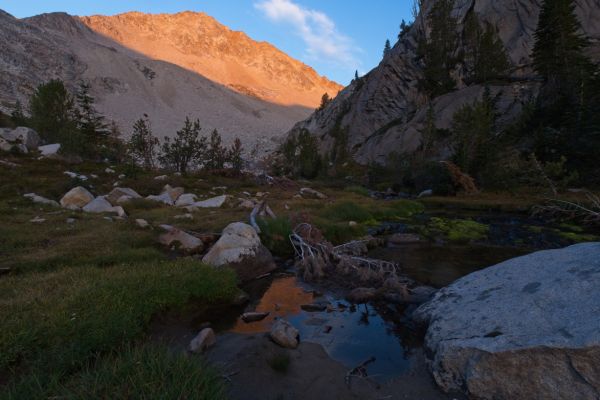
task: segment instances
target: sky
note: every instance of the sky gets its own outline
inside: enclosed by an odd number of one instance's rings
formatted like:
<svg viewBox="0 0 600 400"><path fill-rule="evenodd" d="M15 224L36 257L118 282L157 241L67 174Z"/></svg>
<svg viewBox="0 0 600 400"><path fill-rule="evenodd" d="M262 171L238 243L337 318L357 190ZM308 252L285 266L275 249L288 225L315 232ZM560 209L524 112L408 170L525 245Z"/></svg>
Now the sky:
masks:
<svg viewBox="0 0 600 400"><path fill-rule="evenodd" d="M128 11L138 11L150 13L172 13L189 10L205 12L232 29L243 31L257 41L268 41L291 56L315 68L319 73L344 85L349 83L357 69L361 76L379 64L386 39L390 39L393 45L396 39L402 19L410 21L412 0L372 0L368 3L355 0L168 0L103 0L99 1L65 0L0 0L0 8L16 17L21 18L48 12L64 11L74 15L112 15Z"/></svg>

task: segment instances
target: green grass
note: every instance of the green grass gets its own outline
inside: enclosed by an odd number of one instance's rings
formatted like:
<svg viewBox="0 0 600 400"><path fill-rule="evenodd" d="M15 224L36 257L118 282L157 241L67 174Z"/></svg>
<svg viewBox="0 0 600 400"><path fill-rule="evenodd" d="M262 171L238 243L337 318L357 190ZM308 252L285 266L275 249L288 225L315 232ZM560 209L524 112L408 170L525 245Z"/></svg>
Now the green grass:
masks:
<svg viewBox="0 0 600 400"><path fill-rule="evenodd" d="M49 396L58 383L85 366L99 354L108 352L142 336L152 316L167 309L184 307L191 301L207 304L219 303L231 300L237 291L235 274L229 270L216 270L191 260L122 265L110 268L80 267L64 268L54 272L34 273L4 277L0 282L0 318L3 322L0 343L0 371L13 372L8 392L15 394L24 393L31 389L32 378L37 382L36 392L41 396L20 398L39 398ZM18 371L28 371L24 375Z"/></svg>
<svg viewBox="0 0 600 400"><path fill-rule="evenodd" d="M348 202L343 202L326 207L320 214L320 216L333 221L342 222L354 221L358 223L362 223L373 219L373 215L369 212L367 208L354 202L346 201Z"/></svg>
<svg viewBox="0 0 600 400"><path fill-rule="evenodd" d="M77 399L113 399L117 400L146 399L169 400L173 399L204 400L216 400L225 399L223 380L199 358L182 354L173 354L166 348L160 346L147 345L136 347L129 346L120 351L116 351L92 364L68 379L60 388L61 395L68 398Z"/></svg>
<svg viewBox="0 0 600 400"><path fill-rule="evenodd" d="M349 186L343 189L346 190L344 191L367 197L369 196L369 191L367 188L360 186Z"/></svg>
<svg viewBox="0 0 600 400"><path fill-rule="evenodd" d="M292 231L292 224L289 218L280 216L273 219L272 218L258 219L257 223L262 231L260 235L262 243L275 255L281 257L291 257L294 255L294 251L289 239L289 236Z"/></svg>

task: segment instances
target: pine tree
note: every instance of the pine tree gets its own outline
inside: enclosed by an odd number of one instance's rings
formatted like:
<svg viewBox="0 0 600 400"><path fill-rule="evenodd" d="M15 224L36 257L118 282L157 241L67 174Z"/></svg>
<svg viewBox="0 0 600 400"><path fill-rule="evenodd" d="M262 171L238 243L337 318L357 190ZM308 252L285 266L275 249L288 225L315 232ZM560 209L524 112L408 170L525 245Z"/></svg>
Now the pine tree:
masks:
<svg viewBox="0 0 600 400"><path fill-rule="evenodd" d="M137 120L133 126L133 132L127 144L127 154L132 162L142 164L147 169L154 169L155 165L155 161L159 140L153 135L151 125L147 115L144 113L144 117Z"/></svg>
<svg viewBox="0 0 600 400"><path fill-rule="evenodd" d="M355 81L358 81L359 79L359 75L357 69L355 72Z"/></svg>
<svg viewBox="0 0 600 400"><path fill-rule="evenodd" d="M422 88L432 97L444 94L452 90L456 87L456 83L452 77L451 72L457 64L457 60L454 54L458 46L457 20L452 15L452 11L454 7L454 0L438 0L434 5L428 17L431 28L431 33L428 40L423 36L419 42L418 49L418 53L425 65L424 70L424 78L420 83Z"/></svg>
<svg viewBox="0 0 600 400"><path fill-rule="evenodd" d="M98 136L108 134L107 125L103 116L98 113L95 107L95 100L90 93L91 86L88 83L81 81L76 96L77 109L76 114L77 122L79 130L90 140L94 142L98 140Z"/></svg>
<svg viewBox="0 0 600 400"><path fill-rule="evenodd" d="M31 122L32 127L40 134L42 138L49 142L59 142L66 132L73 132L74 110L74 103L73 98L66 89L62 81L58 80L52 80L47 83L39 85L31 97L29 106L30 110Z"/></svg>
<svg viewBox="0 0 600 400"><path fill-rule="evenodd" d="M581 25L575 13L575 3L571 0L545 0L543 3L535 36L535 42L533 52L533 62L535 70L543 77L549 87L555 93L577 98L581 85L591 74L592 64L584 52L585 48L589 45L589 41L581 34Z"/></svg>
<svg viewBox="0 0 600 400"><path fill-rule="evenodd" d="M467 18L465 25L465 38L466 50L465 61L469 69L471 80L477 83L485 83L495 79L500 78L505 75L510 67L510 63L503 43L492 26L487 23L484 29L481 26L475 12L471 12Z"/></svg>
<svg viewBox="0 0 600 400"><path fill-rule="evenodd" d="M321 101L320 105L317 110L320 111L324 110L327 106L332 100L329 95L328 93L324 93L321 99Z"/></svg>
<svg viewBox="0 0 600 400"><path fill-rule="evenodd" d="M389 39L387 39L384 46L383 55L384 58L390 53L391 49L391 44Z"/></svg>
<svg viewBox="0 0 600 400"><path fill-rule="evenodd" d="M23 126L28 124L28 120L24 113L23 108L21 103L18 99L13 110L11 113L11 119L13 123L17 126Z"/></svg>
<svg viewBox="0 0 600 400"><path fill-rule="evenodd" d="M187 116L183 128L177 132L174 138L165 137L162 147L162 151L159 159L163 165L176 171L183 174L187 173L190 169L200 165L204 160L206 152L206 138L200 136L201 129L199 120L191 121Z"/></svg>
<svg viewBox="0 0 600 400"><path fill-rule="evenodd" d="M218 131L215 128L211 134L211 135L206 156L206 163L205 167L210 170L214 170L223 169L227 156L227 151L222 145L222 139Z"/></svg>
<svg viewBox="0 0 600 400"><path fill-rule="evenodd" d="M240 172L243 167L244 161L242 157L243 150L241 140L237 137L229 151L228 156L229 162L231 163L232 167L235 171Z"/></svg>

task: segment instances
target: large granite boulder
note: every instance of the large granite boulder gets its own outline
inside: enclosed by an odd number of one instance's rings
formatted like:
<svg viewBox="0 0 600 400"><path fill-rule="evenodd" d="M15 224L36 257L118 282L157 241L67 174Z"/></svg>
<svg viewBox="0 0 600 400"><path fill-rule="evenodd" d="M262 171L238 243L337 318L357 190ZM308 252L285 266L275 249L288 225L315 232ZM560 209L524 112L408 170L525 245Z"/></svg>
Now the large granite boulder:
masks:
<svg viewBox="0 0 600 400"><path fill-rule="evenodd" d="M415 313L416 320L429 325L424 343L431 357L431 370L438 385L446 391L463 390L476 399L545 400L562 399L595 400L600 399L600 243L585 243L558 250L542 251L514 259L466 276L438 292L431 301L421 306Z"/></svg>
<svg viewBox="0 0 600 400"><path fill-rule="evenodd" d="M65 208L74 209L78 209L82 208L94 200L94 196L86 189L83 187L79 186L72 189L63 196L60 201L61 206Z"/></svg>
<svg viewBox="0 0 600 400"><path fill-rule="evenodd" d="M224 229L221 237L203 258L203 262L216 267L225 266L230 266L235 270L242 281L247 281L277 269L270 251L263 246L257 233L250 225L239 222L230 224Z"/></svg>
<svg viewBox="0 0 600 400"><path fill-rule="evenodd" d="M37 132L30 128L24 127L18 127L14 129L6 128L0 129L0 138L1 138L12 144L21 144L25 146L27 150L36 150L40 142L40 138Z"/></svg>
<svg viewBox="0 0 600 400"><path fill-rule="evenodd" d="M119 204L119 200L125 197L129 199L138 199L142 197L134 190L130 188L126 188L116 187L105 197L111 204L115 206Z"/></svg>

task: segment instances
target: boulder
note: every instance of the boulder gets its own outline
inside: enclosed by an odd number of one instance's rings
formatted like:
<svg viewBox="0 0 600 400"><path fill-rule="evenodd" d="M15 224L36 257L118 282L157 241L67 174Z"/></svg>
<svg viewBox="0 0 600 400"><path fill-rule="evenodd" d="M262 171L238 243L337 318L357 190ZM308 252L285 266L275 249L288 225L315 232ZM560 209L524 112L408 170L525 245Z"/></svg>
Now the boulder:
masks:
<svg viewBox="0 0 600 400"><path fill-rule="evenodd" d="M106 200L104 196L99 196L94 199L82 208L83 212L97 213L103 213L112 211L113 206Z"/></svg>
<svg viewBox="0 0 600 400"><path fill-rule="evenodd" d="M188 350L193 353L201 353L208 348L216 344L216 336L212 328L206 328L201 330L197 336L191 341L188 347Z"/></svg>
<svg viewBox="0 0 600 400"><path fill-rule="evenodd" d="M224 229L221 237L203 258L203 262L216 267L229 265L235 270L242 281L247 281L270 272L276 269L276 265L270 252L261 243L259 236L251 226L244 223L239 222L230 224Z"/></svg>
<svg viewBox="0 0 600 400"><path fill-rule="evenodd" d="M300 190L300 194L304 197L320 199L325 199L329 198L326 195L311 188L301 188Z"/></svg>
<svg viewBox="0 0 600 400"><path fill-rule="evenodd" d="M192 205L196 200L197 196L194 194L181 194L177 199L176 203L175 201L175 206L179 207L183 207Z"/></svg>
<svg viewBox="0 0 600 400"><path fill-rule="evenodd" d="M145 198L152 201L160 202L169 205L173 205L174 203L172 197L166 192L159 195L150 195Z"/></svg>
<svg viewBox="0 0 600 400"><path fill-rule="evenodd" d="M172 202L175 203L178 199L184 192L184 188L180 187L178 187L174 188L167 184L167 185L164 186L162 194L167 193L168 193L171 198Z"/></svg>
<svg viewBox="0 0 600 400"><path fill-rule="evenodd" d="M40 138L36 131L30 128L24 127L18 127L14 129L0 129L0 137L6 141L13 144L23 144L27 150L36 150L40 142Z"/></svg>
<svg viewBox="0 0 600 400"><path fill-rule="evenodd" d="M150 226L150 225L146 220L142 219L136 219L136 221L135 221L137 226L143 229L149 228Z"/></svg>
<svg viewBox="0 0 600 400"><path fill-rule="evenodd" d="M168 179L168 176L166 175L162 175L154 177L154 180L163 181Z"/></svg>
<svg viewBox="0 0 600 400"><path fill-rule="evenodd" d="M42 146L39 146L38 149L43 157L49 157L57 155L60 149L61 145L57 143L58 144L50 144Z"/></svg>
<svg viewBox="0 0 600 400"><path fill-rule="evenodd" d="M420 193L419 194L417 197L418 198L430 197L433 196L433 190L429 189L427 190L425 190Z"/></svg>
<svg viewBox="0 0 600 400"><path fill-rule="evenodd" d="M194 208L220 208L224 204L227 199L227 195L222 195L220 196L219 196L202 201L198 202L195 202L187 207L188 211L193 211Z"/></svg>
<svg viewBox="0 0 600 400"><path fill-rule="evenodd" d="M88 177L84 175L78 174L74 172L70 171L66 171L63 173L73 179L77 179L83 181L87 181L88 179Z"/></svg>
<svg viewBox="0 0 600 400"><path fill-rule="evenodd" d="M418 308L414 315L416 321L428 325L425 345L432 358L430 364L436 382L445 391L464 390L477 399L525 399L538 400L569 399L590 400L599 398L600 390L600 287L600 243L585 243L563 249L543 251L510 260L489 268L470 274L436 293L432 300Z"/></svg>
<svg viewBox="0 0 600 400"><path fill-rule="evenodd" d="M175 247L188 253L199 253L203 251L204 247L204 243L199 239L177 228L174 228L159 236L160 243L168 247Z"/></svg>
<svg viewBox="0 0 600 400"><path fill-rule="evenodd" d="M94 196L86 189L80 186L79 186L72 189L64 195L60 202L61 206L72 209L78 209L82 208L92 201L94 200Z"/></svg>
<svg viewBox="0 0 600 400"><path fill-rule="evenodd" d="M12 144L0 137L0 150L7 152L11 151L12 148Z"/></svg>
<svg viewBox="0 0 600 400"><path fill-rule="evenodd" d="M127 196L131 199L138 199L142 197L134 190L130 188L126 188L116 187L105 197L112 205L116 205L120 204L119 201L123 196Z"/></svg>
<svg viewBox="0 0 600 400"><path fill-rule="evenodd" d="M45 198L34 193L29 193L24 195L24 197L31 199L34 203L45 204L59 207L61 205L56 201Z"/></svg>
<svg viewBox="0 0 600 400"><path fill-rule="evenodd" d="M287 348L294 349L298 347L300 338L299 337L299 331L290 324L290 323L283 319L278 319L273 324L270 332L270 336L273 341L282 347Z"/></svg>

